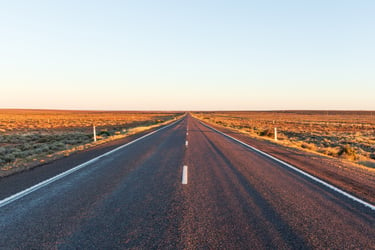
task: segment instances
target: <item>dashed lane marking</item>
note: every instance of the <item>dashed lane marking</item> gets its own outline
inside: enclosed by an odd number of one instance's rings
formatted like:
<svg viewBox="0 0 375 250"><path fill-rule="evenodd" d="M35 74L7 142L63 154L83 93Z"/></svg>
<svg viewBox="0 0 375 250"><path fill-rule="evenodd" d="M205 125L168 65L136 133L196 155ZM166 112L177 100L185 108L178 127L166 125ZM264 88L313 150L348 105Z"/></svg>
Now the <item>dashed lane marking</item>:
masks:
<svg viewBox="0 0 375 250"><path fill-rule="evenodd" d="M182 180L182 184L186 185L188 182L188 166L184 165L183 167Z"/></svg>

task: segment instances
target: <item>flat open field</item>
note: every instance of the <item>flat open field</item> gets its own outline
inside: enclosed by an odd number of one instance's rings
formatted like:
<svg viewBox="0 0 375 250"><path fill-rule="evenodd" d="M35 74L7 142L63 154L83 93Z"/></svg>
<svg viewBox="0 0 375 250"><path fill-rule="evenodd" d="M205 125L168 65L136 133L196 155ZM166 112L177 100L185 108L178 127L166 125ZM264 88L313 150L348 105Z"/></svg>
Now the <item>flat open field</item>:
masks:
<svg viewBox="0 0 375 250"><path fill-rule="evenodd" d="M369 111L293 111L257 112L197 112L193 114L207 122L234 129L253 137L259 137L270 140L274 140L274 128L277 128L277 143L301 149L351 161L371 168L375 168L375 112Z"/></svg>
<svg viewBox="0 0 375 250"><path fill-rule="evenodd" d="M75 151L84 149L93 145L113 139L121 138L140 130L174 119L182 113L154 112L122 112L76 111L36 110L17 110L5 109L0 111L0 176L2 176L35 166L49 160L63 156ZM93 126L95 124L98 142L93 144Z"/></svg>

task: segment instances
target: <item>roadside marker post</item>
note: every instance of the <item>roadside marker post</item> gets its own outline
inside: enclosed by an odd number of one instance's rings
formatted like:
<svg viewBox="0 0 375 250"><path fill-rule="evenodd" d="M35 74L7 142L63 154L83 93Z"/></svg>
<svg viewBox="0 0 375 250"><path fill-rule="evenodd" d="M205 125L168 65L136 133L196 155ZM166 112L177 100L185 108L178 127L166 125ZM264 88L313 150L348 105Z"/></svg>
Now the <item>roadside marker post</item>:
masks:
<svg viewBox="0 0 375 250"><path fill-rule="evenodd" d="M93 138L95 143L97 141L96 134L96 128L94 124L93 127Z"/></svg>
<svg viewBox="0 0 375 250"><path fill-rule="evenodd" d="M274 131L274 140L277 141L278 140L277 133L277 129L275 126Z"/></svg>

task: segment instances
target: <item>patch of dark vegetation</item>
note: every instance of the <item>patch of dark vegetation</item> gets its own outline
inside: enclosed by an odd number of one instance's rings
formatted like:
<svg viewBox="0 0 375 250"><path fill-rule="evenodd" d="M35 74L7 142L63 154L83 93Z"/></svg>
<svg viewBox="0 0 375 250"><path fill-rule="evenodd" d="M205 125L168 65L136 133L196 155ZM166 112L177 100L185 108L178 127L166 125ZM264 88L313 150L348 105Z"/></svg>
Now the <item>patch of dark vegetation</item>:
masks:
<svg viewBox="0 0 375 250"><path fill-rule="evenodd" d="M258 132L259 137L260 136L273 137L274 135L274 129L271 129L269 128Z"/></svg>

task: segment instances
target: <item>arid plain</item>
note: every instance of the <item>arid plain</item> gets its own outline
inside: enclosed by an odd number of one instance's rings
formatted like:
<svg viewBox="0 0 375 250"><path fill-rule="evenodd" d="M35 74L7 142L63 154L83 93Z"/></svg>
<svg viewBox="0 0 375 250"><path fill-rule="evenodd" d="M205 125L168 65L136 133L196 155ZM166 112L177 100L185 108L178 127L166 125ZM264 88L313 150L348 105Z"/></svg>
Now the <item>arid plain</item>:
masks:
<svg viewBox="0 0 375 250"><path fill-rule="evenodd" d="M123 112L79 111L49 110L19 110L5 109L0 111L0 177L4 176L32 168L58 158L68 156L74 152L81 151L102 143L121 138L146 130L173 120L183 113L161 112ZM93 126L95 126L97 140L94 144Z"/></svg>

